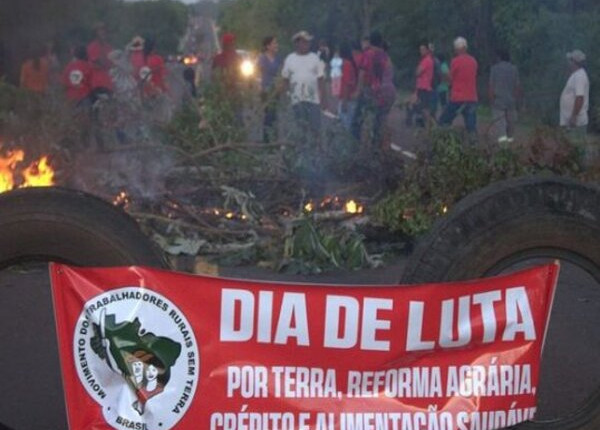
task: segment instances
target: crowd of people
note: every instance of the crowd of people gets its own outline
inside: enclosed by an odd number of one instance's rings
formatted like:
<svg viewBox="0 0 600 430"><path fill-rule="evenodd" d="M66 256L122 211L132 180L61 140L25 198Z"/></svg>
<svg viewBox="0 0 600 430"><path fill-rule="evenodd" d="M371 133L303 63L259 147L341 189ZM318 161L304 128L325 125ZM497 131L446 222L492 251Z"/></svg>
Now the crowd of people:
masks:
<svg viewBox="0 0 600 430"><path fill-rule="evenodd" d="M388 46L377 30L358 44L343 43L336 49L330 50L324 42L319 42L316 52L310 50L313 38L307 31L301 31L292 36L295 50L282 61L277 54L277 42L273 36L265 38L259 64L262 80L263 100L272 100L278 89L275 83L279 74L283 79L283 88L289 92L295 118L306 125L316 135L321 128L321 112L332 113L357 139L364 135L363 122L367 111L373 112L371 135L372 141L381 141L388 116L397 96L394 80L394 68L387 52ZM477 60L470 54L467 39L458 36L453 42L454 56L449 62L443 54L437 54L433 43L425 41L419 45L420 61L416 69L414 90L407 104L406 122L426 128L451 125L457 116L462 116L466 130L473 135L477 133L477 126L479 67ZM509 53L503 49L497 49L497 63L491 67L488 82L488 98L492 114L491 123L494 137L500 143L514 142L518 107L523 95L517 66L512 63ZM577 140L585 137L588 121L590 83L585 68L586 56L581 50L575 50L567 54L570 74L560 99L560 125ZM276 113L271 102L266 109L264 127L269 131L273 126Z"/></svg>
<svg viewBox="0 0 600 430"><path fill-rule="evenodd" d="M278 105L281 94L288 93L295 121L301 125L307 139L319 141L323 114L337 119L357 139L382 142L389 114L397 99L393 64L388 52L389 46L378 30L356 43L345 42L331 50L323 40L313 47L313 36L306 31L300 31L292 36L294 51L284 58L279 55L279 43L275 36L265 36L261 53L256 62L260 78L261 99L264 106L263 137L266 142L272 140L276 132ZM105 25L100 23L95 26L95 37L88 45L72 47L72 60L61 70L51 45L23 64L21 71L21 86L37 93L46 93L53 82L58 82L69 100L76 104L94 102L98 97L116 92L138 91L143 96L151 97L168 92L164 59L155 52L155 41L135 36L124 50L116 50L109 44ZM429 129L435 125L448 126L460 115L468 132L477 134L478 87L479 67L477 60L470 54L467 39L458 36L453 43L454 55L450 62L442 53L436 53L434 44L426 40L419 44L420 61L416 68L414 90L407 104L406 123ZM497 62L491 68L488 83L488 98L492 113L492 128L499 143L514 142L518 106L523 94L517 66L513 64L507 51L498 49ZM560 124L578 138L585 137L588 121L590 83L585 68L586 56L581 50L574 50L567 55L571 73L560 99ZM213 78L222 80L227 88L235 88L240 77L241 58L232 33L222 35L221 51L212 58ZM186 77L184 71L184 79L190 82L192 94L196 94L193 74ZM366 131L365 119L370 112L372 119Z"/></svg>
<svg viewBox="0 0 600 430"><path fill-rule="evenodd" d="M20 86L35 93L42 94L48 93L52 86L62 88L67 99L75 104L92 103L103 95L109 95L116 91L141 90L142 95L151 96L163 93L167 90L165 63L162 57L155 52L155 41L150 38L144 39L139 36L134 37L124 50L115 50L108 41L106 25L99 23L94 26L95 38L86 45L78 45L71 48L72 58L61 71L57 58L50 47L22 64L20 78Z"/></svg>
<svg viewBox="0 0 600 430"><path fill-rule="evenodd" d="M276 104L279 95L283 92L288 94L295 120L306 132L308 138L318 142L321 129L323 112L328 116L338 118L343 126L358 139L363 131L363 121L368 111L373 113L373 119L369 137L374 141L381 139L387 117L396 99L396 88L394 82L394 69L383 38L379 32L373 32L369 38L363 40L362 46L344 43L332 53L325 42L319 42L317 52L311 51L313 36L306 31L300 31L292 36L294 51L281 60L278 54L278 43L275 37L269 36L264 39L263 51L258 60L261 82L262 98L266 103L264 119L265 138L267 142L273 134L277 115Z"/></svg>

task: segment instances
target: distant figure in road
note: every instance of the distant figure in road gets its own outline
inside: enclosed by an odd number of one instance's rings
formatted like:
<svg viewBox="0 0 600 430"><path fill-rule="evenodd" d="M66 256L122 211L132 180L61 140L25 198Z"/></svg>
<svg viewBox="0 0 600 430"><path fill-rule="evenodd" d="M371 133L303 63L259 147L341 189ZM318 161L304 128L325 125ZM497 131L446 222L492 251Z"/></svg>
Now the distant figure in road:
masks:
<svg viewBox="0 0 600 430"><path fill-rule="evenodd" d="M467 53L468 47L467 40L461 36L454 40L454 49L456 54L451 63L450 70L450 101L439 120L440 125L450 125L454 120L458 113L462 113L467 131L471 133L476 133L477 127L477 119L476 112L478 99L477 90L477 80L478 64L474 57Z"/></svg>
<svg viewBox="0 0 600 430"><path fill-rule="evenodd" d="M321 107L325 100L325 65L318 55L310 51L310 44L313 38L307 31L299 31L292 38L296 51L288 55L285 60L282 71L285 86L289 92L295 118L300 128L309 130L308 136L318 143L321 126Z"/></svg>
<svg viewBox="0 0 600 430"><path fill-rule="evenodd" d="M586 140L587 128L589 121L588 113L589 109L589 100L590 82L585 68L586 56L581 50L575 50L567 54L567 59L569 63L569 67L570 75L563 90L560 100L560 126L566 128L570 136L579 143Z"/></svg>
<svg viewBox="0 0 600 430"><path fill-rule="evenodd" d="M281 59L278 54L279 48L277 39L273 36L266 36L263 41L263 51L259 57L258 64L261 80L261 99L264 106L263 129L263 140L266 144L271 141L275 134L275 126L277 118L277 104L278 94L276 86L277 80L281 69L282 63Z"/></svg>
<svg viewBox="0 0 600 430"><path fill-rule="evenodd" d="M49 80L49 67L48 62L41 50L40 50L30 59L24 62L21 68L20 77L20 87L38 94L44 94L47 92Z"/></svg>
<svg viewBox="0 0 600 430"><path fill-rule="evenodd" d="M92 67L92 78L91 82L92 92L92 98L96 99L102 94L107 95L111 93L113 89L113 84L110 75L110 70L112 66L109 56L113 49L108 42L107 30L104 23L97 23L94 27L96 37L87 47L87 52L88 60Z"/></svg>
<svg viewBox="0 0 600 430"><path fill-rule="evenodd" d="M517 103L520 93L520 84L519 75L517 67L510 62L510 55L505 49L498 49L497 54L498 62L491 68L489 82L489 97L492 109L492 117L493 125L496 130L495 134L499 143L512 143L514 140L514 133L517 114Z"/></svg>
<svg viewBox="0 0 600 430"><path fill-rule="evenodd" d="M416 81L415 91L418 102L417 112L423 116L423 122L421 125L430 128L433 120L432 115L432 107L434 103L434 95L433 80L435 69L435 62L431 51L427 42L424 42L419 45L419 50L421 59L415 73Z"/></svg>
<svg viewBox="0 0 600 430"><path fill-rule="evenodd" d="M87 52L85 46L78 46L73 49L73 59L70 61L62 72L61 81L66 91L66 97L73 103L78 104L87 100L91 92L91 88L92 68L87 60Z"/></svg>

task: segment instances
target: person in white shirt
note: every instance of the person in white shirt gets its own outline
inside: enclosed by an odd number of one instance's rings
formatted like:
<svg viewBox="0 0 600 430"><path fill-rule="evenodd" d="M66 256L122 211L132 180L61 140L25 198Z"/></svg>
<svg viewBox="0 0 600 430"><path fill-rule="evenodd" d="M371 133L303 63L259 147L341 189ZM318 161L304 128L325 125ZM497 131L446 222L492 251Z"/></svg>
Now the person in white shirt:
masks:
<svg viewBox="0 0 600 430"><path fill-rule="evenodd" d="M282 73L284 84L289 93L295 118L299 125L304 129L308 127L311 133L316 137L320 134L321 122L321 106L324 99L324 87L325 69L324 64L315 53L310 52L310 43L313 37L307 31L300 31L292 37L296 51L288 55L284 62Z"/></svg>
<svg viewBox="0 0 600 430"><path fill-rule="evenodd" d="M590 84L588 76L584 67L586 59L586 55L581 50L575 50L568 53L567 56L571 73L561 95L560 102L560 126L569 129L570 133L576 138L585 137L589 120L588 114L589 106L589 98Z"/></svg>

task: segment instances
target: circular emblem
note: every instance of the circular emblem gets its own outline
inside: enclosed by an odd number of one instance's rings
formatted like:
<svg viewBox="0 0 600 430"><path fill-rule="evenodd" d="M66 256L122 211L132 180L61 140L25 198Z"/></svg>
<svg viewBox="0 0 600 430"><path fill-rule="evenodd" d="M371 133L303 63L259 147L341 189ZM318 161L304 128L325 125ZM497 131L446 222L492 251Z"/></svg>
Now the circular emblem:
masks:
<svg viewBox="0 0 600 430"><path fill-rule="evenodd" d="M117 430L140 429L154 429L169 430L184 416L192 401L197 385L199 370L199 354L193 330L183 313L167 298L146 288L136 287L126 287L103 293L89 300L85 305L75 327L73 352L78 375L81 383L92 398L101 405L104 417L108 424Z"/></svg>
<svg viewBox="0 0 600 430"><path fill-rule="evenodd" d="M75 86L78 86L82 83L83 79L83 74L81 70L75 69L76 70L72 70L69 74L69 80L71 84Z"/></svg>
<svg viewBox="0 0 600 430"><path fill-rule="evenodd" d="M145 80L147 81L151 79L152 75L152 70L147 66L142 66L139 71L139 75L140 79Z"/></svg>

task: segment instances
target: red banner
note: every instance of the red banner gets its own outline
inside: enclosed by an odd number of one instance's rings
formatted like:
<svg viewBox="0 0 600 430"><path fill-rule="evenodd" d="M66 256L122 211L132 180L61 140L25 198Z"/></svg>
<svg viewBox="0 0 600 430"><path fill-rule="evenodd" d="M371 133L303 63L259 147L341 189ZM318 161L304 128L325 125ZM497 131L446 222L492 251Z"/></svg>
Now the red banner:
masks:
<svg viewBox="0 0 600 430"><path fill-rule="evenodd" d="M138 267L97 269L81 269L53 263L51 275L64 384L70 429L165 430L171 429L260 430L426 430L493 430L534 418L540 358L558 273L557 263L505 276L468 282L409 286L368 286L354 287L269 283L195 276Z"/></svg>

